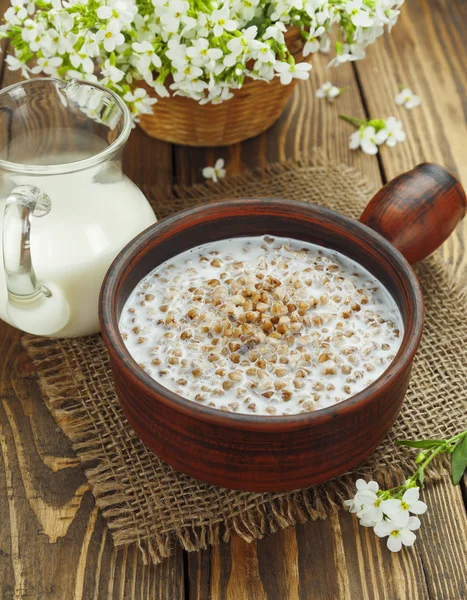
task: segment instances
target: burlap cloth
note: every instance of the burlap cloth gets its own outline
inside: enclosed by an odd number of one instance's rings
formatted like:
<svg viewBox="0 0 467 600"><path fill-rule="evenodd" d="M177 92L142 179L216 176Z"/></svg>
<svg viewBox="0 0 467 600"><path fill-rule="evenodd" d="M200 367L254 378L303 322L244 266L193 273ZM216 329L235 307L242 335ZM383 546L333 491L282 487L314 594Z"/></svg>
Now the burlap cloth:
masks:
<svg viewBox="0 0 467 600"><path fill-rule="evenodd" d="M414 451L393 445L396 439L426 437L445 438L467 427L467 341L466 298L459 285L452 281L442 261L435 255L416 267L422 285L426 303L426 323L423 339L417 354L409 391L401 413L391 433L367 461L345 475L314 488L287 493L251 493L222 489L201 483L173 470L144 446L129 427L114 393L108 358L100 336L69 340L53 340L26 336L24 342L36 366L45 401L54 418L69 438L83 465L97 502L118 545L137 543L145 557L157 562L171 553L177 541L187 550L196 550L229 538L233 530L248 541L296 523L325 517L351 495L356 477L365 476L375 478L388 485L394 480L412 472ZM317 157L308 161L271 165L265 170L225 179L220 183L169 190L144 189L160 218L186 207L226 197L276 196L322 204L355 217L359 215L373 191L358 172L349 167L327 163ZM428 474L432 481L438 479L446 472L446 463L438 462Z"/></svg>

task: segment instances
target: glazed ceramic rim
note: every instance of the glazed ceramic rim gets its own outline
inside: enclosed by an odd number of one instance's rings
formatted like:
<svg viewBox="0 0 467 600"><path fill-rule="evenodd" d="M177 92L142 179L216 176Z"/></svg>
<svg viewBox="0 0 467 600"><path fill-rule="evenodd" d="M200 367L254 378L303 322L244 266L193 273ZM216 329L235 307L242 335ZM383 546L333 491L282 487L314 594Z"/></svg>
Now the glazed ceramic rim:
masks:
<svg viewBox="0 0 467 600"><path fill-rule="evenodd" d="M364 224L333 210L310 203L276 198L244 198L214 202L181 211L154 224L138 235L126 245L113 261L104 279L99 301L99 315L101 330L106 346L114 351L120 362L117 366L113 360L113 368L128 371L124 376L139 380L150 395L157 394L156 402L161 402L190 417L237 429L288 431L327 421L352 411L356 405L362 406L375 400L392 386L404 373L417 351L422 335L424 319L424 307L422 291L417 276L403 255L385 238ZM229 412L195 403L166 388L141 369L127 349L119 332L116 295L120 280L135 256L144 250L157 235L159 229L173 226L180 220L195 216L208 209L215 213L216 209L265 200L269 201L268 207L282 207L290 203L322 215L330 220L336 220L357 228L360 240L366 246L376 241L394 260L400 273L407 282L412 293L406 303L413 306L413 319L408 325L404 322L404 333L401 346L394 359L383 374L367 387L345 400L314 412L288 415L253 415Z"/></svg>

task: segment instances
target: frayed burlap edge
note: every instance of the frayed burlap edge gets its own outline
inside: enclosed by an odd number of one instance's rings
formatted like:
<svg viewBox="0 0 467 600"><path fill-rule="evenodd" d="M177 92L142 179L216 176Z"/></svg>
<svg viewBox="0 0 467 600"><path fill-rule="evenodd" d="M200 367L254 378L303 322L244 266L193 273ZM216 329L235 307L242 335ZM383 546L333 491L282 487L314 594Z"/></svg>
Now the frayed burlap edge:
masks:
<svg viewBox="0 0 467 600"><path fill-rule="evenodd" d="M83 466L97 503L105 518L117 546L136 542L143 554L145 562L149 558L155 563L172 554L174 542L178 541L185 550L194 551L229 540L233 531L249 542L281 529L319 519L325 519L330 513L343 507L345 500L352 496L355 488L355 480L359 477L372 478L382 486L389 487L401 482L413 469L413 453L401 449L401 465L390 474L384 470L363 464L338 478L314 487L288 493L258 494L249 510L232 517L207 525L182 527L169 532L145 538L133 533L139 525L127 515L123 506L126 498L115 477L113 466L108 464L102 448L102 439L96 435L95 426L87 417L77 390L76 372L66 362L66 356L53 340L47 340L24 336L23 343L34 363L40 378L39 383L46 405L65 434L69 439ZM449 474L449 461L442 456L427 474L426 483L437 481Z"/></svg>
<svg viewBox="0 0 467 600"><path fill-rule="evenodd" d="M69 362L64 347L56 340L24 336L23 343L36 366L40 385L46 404L59 425L70 440L82 463L95 497L117 545L137 543L145 559L156 563L173 553L173 544L178 541L185 550L193 551L228 540L233 531L247 541L258 539L269 533L300 523L326 518L330 513L342 507L345 499L352 495L356 477L370 477L387 487L399 482L413 470L413 452L401 447L398 465L390 474L383 468L379 468L372 463L365 463L336 479L312 488L283 494L251 494L251 502L246 509L206 524L184 526L157 533L144 528L125 509L126 495L115 476L113 465L108 464L102 445L102 438L96 434L96 426L88 417L83 407L83 398L79 391L80 375ZM356 189L366 201L371 195L374 187L353 168L327 161L321 153L315 152L310 158L273 165L222 181L220 185L202 184L190 187L180 186L155 193L153 189L147 191L147 196L153 195L152 200L157 204L157 197L162 193L166 200L174 201L169 212L207 201L238 195L239 188L260 178L269 177L312 167L326 167L331 176L334 169L346 174L354 194ZM448 459L441 458L427 475L427 482L438 481L449 473ZM459 292L459 287L453 282L453 291ZM434 258L434 262L441 266L441 259Z"/></svg>

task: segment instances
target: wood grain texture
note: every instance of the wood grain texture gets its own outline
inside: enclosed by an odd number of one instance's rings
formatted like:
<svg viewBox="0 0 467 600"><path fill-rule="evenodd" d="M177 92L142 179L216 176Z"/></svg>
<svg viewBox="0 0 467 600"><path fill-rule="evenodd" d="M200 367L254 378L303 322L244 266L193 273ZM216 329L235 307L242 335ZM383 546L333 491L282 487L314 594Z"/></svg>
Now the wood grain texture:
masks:
<svg viewBox="0 0 467 600"><path fill-rule="evenodd" d="M284 530L250 546L238 538L215 548L183 557L181 551L157 568L144 566L137 548L115 550L68 442L58 430L42 402L31 367L20 350L18 332L1 323L0 327L0 599L24 600L145 600L152 599L233 600L350 600L458 600L467 597L466 513L460 489L445 481L424 491L424 499L431 505L415 548L392 556L372 532L359 527L352 515L340 513L327 520ZM464 0L408 0L392 36L379 40L355 69L347 64L336 70L326 70L327 57L316 57L310 82L297 87L282 118L270 131L246 143L223 149L202 150L178 148L148 138L139 129L133 132L125 154L125 170L138 184L165 185L173 181L188 182L202 181L201 168L224 155L229 174L307 153L318 146L332 158L359 168L378 189L382 182L427 159L445 164L467 186L467 117L466 34L467 4ZM410 139L393 150L383 148L381 160L348 150L348 136L353 128L336 118L340 112L358 117L397 115L403 119ZM444 245L444 256L458 274L467 269L466 235L461 230ZM422 96L423 106L408 113L392 102L400 82L409 85ZM330 78L339 87L350 85L350 90L332 105L314 100L315 89ZM15 75L6 70L3 85L15 82ZM0 10L4 12L8 0L0 0ZM189 576L184 586L184 562Z"/></svg>
<svg viewBox="0 0 467 600"><path fill-rule="evenodd" d="M253 545L234 538L229 546L224 545L189 556L190 600L334 600L338 599L387 600L458 600L467 594L467 576L465 538L467 528L463 505L456 490L447 482L426 490L425 499L430 506L418 542L413 548L398 554L392 554L371 530L360 527L356 518L348 513L338 512L326 520L287 529L267 537ZM440 511L451 505L452 522L443 522L440 518ZM456 545L450 532L456 520L460 519Z"/></svg>
<svg viewBox="0 0 467 600"><path fill-rule="evenodd" d="M384 118L392 114L403 120L408 140L393 149L385 147L381 148L381 163L386 181L421 162L436 162L445 166L467 187L467 153L464 148L467 137L467 34L467 3L463 0L410 0L404 4L399 21L392 33L378 40L368 51L366 59L357 63L355 67L365 104L370 118ZM465 277L467 273L467 222L463 222L443 247L444 258L453 268L457 275ZM396 105L394 99L401 85L408 86L421 97L422 105L410 111ZM348 126L346 131L352 131L352 127Z"/></svg>
<svg viewBox="0 0 467 600"><path fill-rule="evenodd" d="M372 199L360 217L361 221L379 233L401 252L411 265L430 255L446 241L466 214L467 208L467 197L461 185L443 166L432 163L422 163L413 169L399 175L385 185Z"/></svg>

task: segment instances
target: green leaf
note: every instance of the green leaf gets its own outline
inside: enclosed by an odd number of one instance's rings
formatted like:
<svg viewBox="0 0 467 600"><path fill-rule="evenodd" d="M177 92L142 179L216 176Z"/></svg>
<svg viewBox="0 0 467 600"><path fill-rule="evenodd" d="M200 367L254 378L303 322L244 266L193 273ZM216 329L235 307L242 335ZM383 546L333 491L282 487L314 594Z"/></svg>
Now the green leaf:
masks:
<svg viewBox="0 0 467 600"><path fill-rule="evenodd" d="M424 471L420 466L417 470L418 478L420 485L423 489L424 485Z"/></svg>
<svg viewBox="0 0 467 600"><path fill-rule="evenodd" d="M460 440L456 446L452 455L452 481L454 485L459 484L463 476L464 472L467 468L467 435L460 439Z"/></svg>
<svg viewBox="0 0 467 600"><path fill-rule="evenodd" d="M436 440L402 440L396 441L396 445L401 446L405 446L415 448L424 448L426 449L438 447L441 443L442 444L446 442L444 440L440 440L434 439Z"/></svg>

